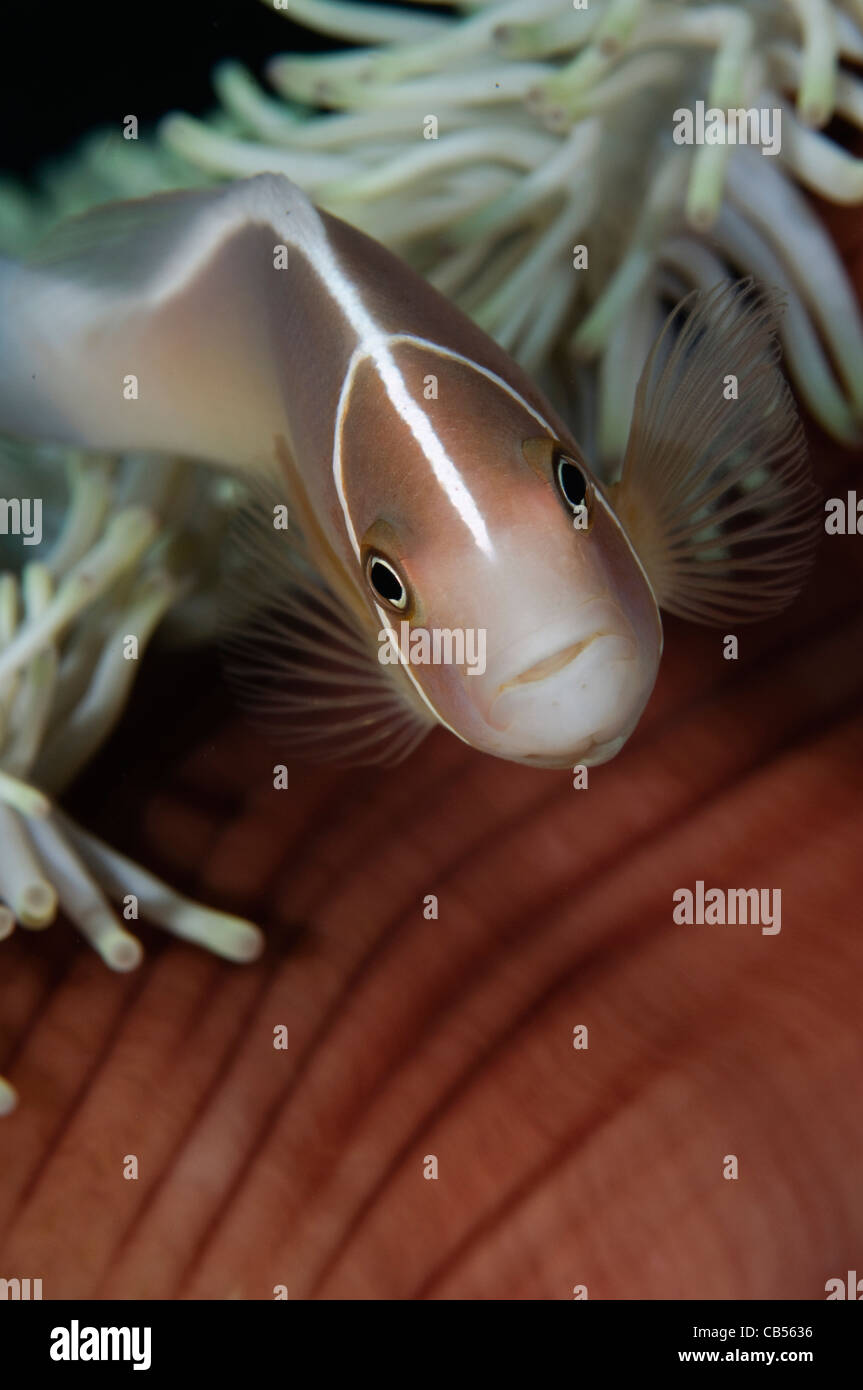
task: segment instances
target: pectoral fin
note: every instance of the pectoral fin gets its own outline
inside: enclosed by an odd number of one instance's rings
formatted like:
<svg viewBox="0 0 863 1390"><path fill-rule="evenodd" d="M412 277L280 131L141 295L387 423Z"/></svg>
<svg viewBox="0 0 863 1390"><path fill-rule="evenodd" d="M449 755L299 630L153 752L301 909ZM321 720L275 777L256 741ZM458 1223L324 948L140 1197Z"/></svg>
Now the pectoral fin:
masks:
<svg viewBox="0 0 863 1390"><path fill-rule="evenodd" d="M670 315L640 377L621 479L611 490L613 502L648 575L660 606L685 618L716 625L760 620L784 608L799 591L809 570L819 532L819 508L794 399L781 371L775 328L779 307L774 297L747 280L692 294Z"/></svg>
<svg viewBox="0 0 863 1390"><path fill-rule="evenodd" d="M400 664L382 664L377 620L357 599L335 556L326 552L318 532L305 533L301 519L312 520L296 478L286 466L278 485L266 479L249 479L247 502L236 515L225 550L221 645L227 682L240 703L269 737L282 756L347 765L396 763L406 757L435 724L427 708L420 703ZM289 533L273 527L273 519L282 511L291 517Z"/></svg>

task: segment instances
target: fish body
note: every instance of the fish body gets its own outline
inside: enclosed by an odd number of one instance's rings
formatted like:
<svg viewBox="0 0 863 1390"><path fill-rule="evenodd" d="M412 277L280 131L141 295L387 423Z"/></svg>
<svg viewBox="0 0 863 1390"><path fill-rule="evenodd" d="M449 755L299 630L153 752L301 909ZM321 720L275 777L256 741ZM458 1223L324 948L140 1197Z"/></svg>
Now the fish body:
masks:
<svg viewBox="0 0 863 1390"><path fill-rule="evenodd" d="M644 369L621 477L610 487L595 476L567 425L502 349L398 258L354 229L320 211L285 177L263 174L223 189L161 196L97 210L60 229L30 265L0 264L0 429L95 448L178 452L259 478L289 506L289 534L274 532L271 510L247 537L260 600L235 648L251 694L259 671L252 642L278 629L278 657L270 667L293 736L314 755L361 761L401 755L437 723L484 752L541 767L599 763L616 753L636 725L653 688L662 650L661 606L711 623L743 621L776 611L798 591L813 553L812 491L793 403L776 360L773 303L750 285L722 284L671 319ZM411 659L413 633L482 634L483 670L462 658L418 664Z"/></svg>

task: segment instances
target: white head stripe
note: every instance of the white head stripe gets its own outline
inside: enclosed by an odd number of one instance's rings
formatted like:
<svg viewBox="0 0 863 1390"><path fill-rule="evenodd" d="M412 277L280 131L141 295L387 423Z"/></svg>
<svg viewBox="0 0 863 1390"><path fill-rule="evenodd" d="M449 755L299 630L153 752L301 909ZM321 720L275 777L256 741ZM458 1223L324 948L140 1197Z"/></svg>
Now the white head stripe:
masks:
<svg viewBox="0 0 863 1390"><path fill-rule="evenodd" d="M369 355L362 342L351 356L342 386L336 414L333 455L333 472L335 485L342 509L347 532L356 556L360 558L360 548L348 507L345 493L341 444L342 429L355 373L360 363ZM554 434L553 428L541 413L532 406L512 387L494 371L479 364L462 354L426 339L410 334L393 334L381 338L387 348L401 343L422 347L443 358L462 363L497 385L529 414L550 434ZM482 546L486 554L491 552Z"/></svg>
<svg viewBox="0 0 863 1390"><path fill-rule="evenodd" d="M362 343L352 354L341 389L336 415L333 449L333 476L348 536L357 559L361 559L359 542L345 495L342 452L342 430L356 368L368 355ZM461 354L428 340L407 334L396 334L383 339L387 347L402 343L423 347L444 358L462 363L498 385L504 392L517 402L550 434L554 433L548 421L513 388L495 372L478 364ZM430 700L419 682L410 662L406 660L388 615L379 604L375 603L376 610L383 626L394 635L394 645L405 673L421 699L442 725L464 742L469 742L452 727Z"/></svg>

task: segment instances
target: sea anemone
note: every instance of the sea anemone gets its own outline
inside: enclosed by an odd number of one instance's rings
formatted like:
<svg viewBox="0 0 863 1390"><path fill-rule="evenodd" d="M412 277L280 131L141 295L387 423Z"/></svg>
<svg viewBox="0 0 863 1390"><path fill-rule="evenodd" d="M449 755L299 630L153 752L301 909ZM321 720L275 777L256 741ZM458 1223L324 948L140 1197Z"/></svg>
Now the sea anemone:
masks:
<svg viewBox="0 0 863 1390"><path fill-rule="evenodd" d="M787 302L782 338L788 369L801 399L834 439L854 444L863 426L863 326L854 294L830 239L802 188L840 204L863 203L863 163L839 143L842 129L863 127L863 84L853 69L863 61L863 3L808 0L660 3L655 0L470 0L453 6L453 17L315 0L291 0L289 18L363 48L271 59L267 75L280 100L268 96L240 64L224 63L213 76L223 108L215 122L172 113L158 127L160 144L211 177L280 170L302 185L319 204L397 250L464 308L546 386L559 408L573 415L575 390L595 401L597 453L609 464L619 459L626 439L636 379L668 304L689 287L712 285L729 273L750 274L781 289ZM779 112L775 158L748 144L675 144L675 112L695 110L700 101L710 110ZM579 273L573 273L574 247L585 247Z"/></svg>
<svg viewBox="0 0 863 1390"><path fill-rule="evenodd" d="M6 181L0 188L0 248L23 252L50 222L98 202L266 171L286 173L323 206L394 248L458 303L538 378L559 409L573 419L593 457L612 469L623 454L637 378L667 307L689 289L748 273L782 290L786 303L781 337L789 373L808 410L837 441L855 443L863 425L863 326L856 300L834 246L803 189L839 204L863 202L863 163L842 144L849 130L863 126L863 0L735 0L724 4L615 0L462 0L451 11L292 0L286 17L356 47L318 55L276 57L269 63L270 96L238 62L224 62L213 75L221 109L205 120L174 112L139 141L97 131L74 157L43 169L39 199ZM19 551L0 580L0 897L0 937L15 926L45 927L61 907L112 969L130 969L139 962L142 948L107 901L113 896L174 932L233 959L251 959L261 939L252 924L192 904L74 824L52 802L104 740L123 710L146 640L169 612L180 634L212 629L198 618L212 606L214 558L236 495L232 484L175 459L156 472L132 457L105 459L6 444L0 459L3 478L38 476L55 505L54 532L45 560L24 564ZM722 112L747 108L781 113L781 147L774 158L749 145L674 143L675 113L695 110L698 102ZM0 1111L15 1097L0 1081ZM138 639L132 659L122 652L127 637Z"/></svg>
<svg viewBox="0 0 863 1390"><path fill-rule="evenodd" d="M60 908L112 970L127 971L141 963L142 945L124 923L142 916L172 933L238 962L255 958L264 944L259 929L242 919L195 904L79 826L54 801L106 739L122 713L147 641L170 608L175 636L212 631L212 585L208 588L214 544L237 503L231 482L178 462L153 470L152 460L65 454L54 449L27 450L6 444L0 462L5 487L17 477L19 493L38 493L46 514L45 558L0 573L0 940L10 935L17 921L25 929L39 930L52 924ZM15 1091L0 1077L0 1115L15 1106Z"/></svg>

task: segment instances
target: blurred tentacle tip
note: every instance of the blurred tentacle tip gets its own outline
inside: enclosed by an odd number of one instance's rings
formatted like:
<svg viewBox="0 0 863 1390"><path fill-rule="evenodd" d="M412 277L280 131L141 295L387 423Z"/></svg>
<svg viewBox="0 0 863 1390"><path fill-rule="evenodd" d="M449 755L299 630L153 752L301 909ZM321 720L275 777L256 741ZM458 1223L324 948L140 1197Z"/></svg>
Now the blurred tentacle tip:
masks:
<svg viewBox="0 0 863 1390"><path fill-rule="evenodd" d="M17 1107L18 1103L18 1094L14 1087L7 1081L0 1076L0 1117L4 1117L13 1113Z"/></svg>

